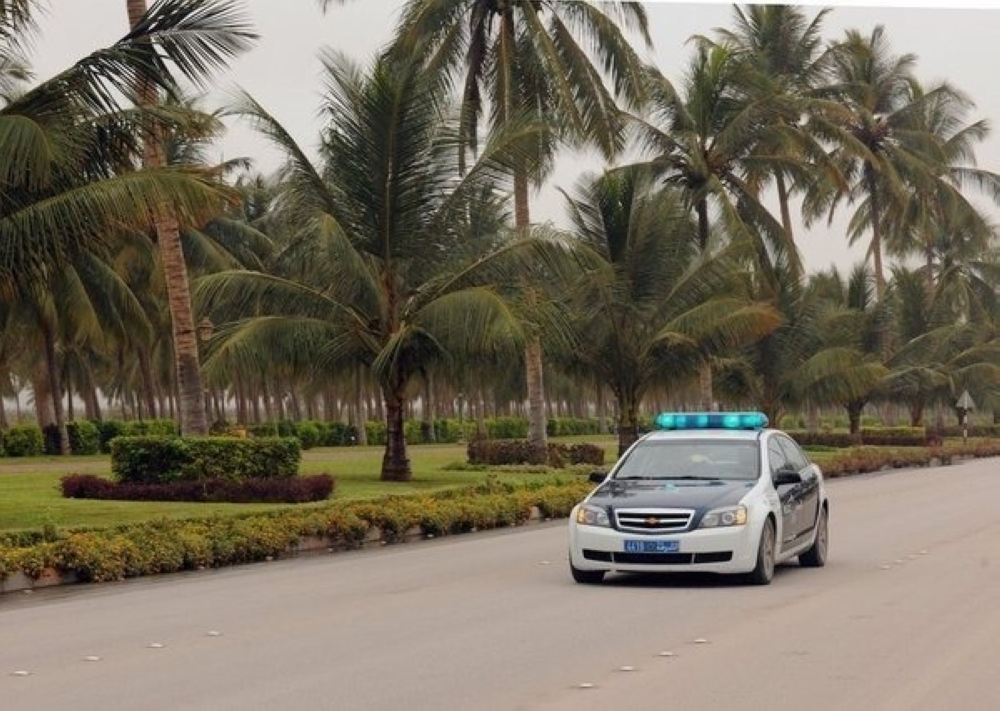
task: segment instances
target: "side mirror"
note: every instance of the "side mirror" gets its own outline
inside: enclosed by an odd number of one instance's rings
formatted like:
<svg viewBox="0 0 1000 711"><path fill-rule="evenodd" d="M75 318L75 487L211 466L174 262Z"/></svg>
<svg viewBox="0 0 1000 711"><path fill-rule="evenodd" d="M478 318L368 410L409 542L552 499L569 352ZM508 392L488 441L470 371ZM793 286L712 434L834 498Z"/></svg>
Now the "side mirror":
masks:
<svg viewBox="0 0 1000 711"><path fill-rule="evenodd" d="M791 469L781 469L775 474L774 481L775 486L798 484L802 482L802 478L799 472Z"/></svg>
<svg viewBox="0 0 1000 711"><path fill-rule="evenodd" d="M607 477L607 472L592 472L589 476L589 481L592 483L599 484L604 482Z"/></svg>

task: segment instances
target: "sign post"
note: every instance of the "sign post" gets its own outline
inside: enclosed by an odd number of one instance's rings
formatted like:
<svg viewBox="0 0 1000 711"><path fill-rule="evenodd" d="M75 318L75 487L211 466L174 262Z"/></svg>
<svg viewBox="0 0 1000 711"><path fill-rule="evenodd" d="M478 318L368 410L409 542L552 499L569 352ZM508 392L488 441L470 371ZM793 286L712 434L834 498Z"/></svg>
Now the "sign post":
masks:
<svg viewBox="0 0 1000 711"><path fill-rule="evenodd" d="M963 445L967 443L968 433L968 411L976 408L975 405L967 389L963 391L956 404L958 410L960 415L963 432Z"/></svg>

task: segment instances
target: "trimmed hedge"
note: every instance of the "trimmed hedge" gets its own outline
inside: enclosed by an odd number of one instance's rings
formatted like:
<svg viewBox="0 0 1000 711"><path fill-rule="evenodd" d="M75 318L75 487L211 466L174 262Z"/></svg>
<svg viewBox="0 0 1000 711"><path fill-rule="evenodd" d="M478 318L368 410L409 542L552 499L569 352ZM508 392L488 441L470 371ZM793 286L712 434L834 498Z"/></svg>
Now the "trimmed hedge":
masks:
<svg viewBox="0 0 1000 711"><path fill-rule="evenodd" d="M327 500L334 489L334 478L328 474L283 478L249 478L237 481L229 478L214 478L199 480L184 480L167 483L119 483L100 476L85 474L73 474L62 477L60 486L64 497L80 499L150 501L218 502L235 503L303 503Z"/></svg>
<svg viewBox="0 0 1000 711"><path fill-rule="evenodd" d="M529 440L504 440L474 439L466 446L469 464L482 464L496 466L526 464L534 463L533 452ZM559 469L569 464L590 464L600 466L604 465L605 455L603 447L587 443L569 444L548 442L548 465Z"/></svg>
<svg viewBox="0 0 1000 711"><path fill-rule="evenodd" d="M292 477L296 475L301 458L300 442L296 437L247 439L228 437L189 438L164 437L117 437L112 442L111 467L116 480L123 483L163 483L181 480L272 478Z"/></svg>

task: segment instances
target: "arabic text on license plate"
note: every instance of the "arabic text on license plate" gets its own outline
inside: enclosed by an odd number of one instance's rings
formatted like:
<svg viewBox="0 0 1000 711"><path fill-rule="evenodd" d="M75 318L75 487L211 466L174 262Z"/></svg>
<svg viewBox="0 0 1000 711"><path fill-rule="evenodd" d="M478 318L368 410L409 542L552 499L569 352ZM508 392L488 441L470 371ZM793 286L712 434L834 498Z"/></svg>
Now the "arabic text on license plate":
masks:
<svg viewBox="0 0 1000 711"><path fill-rule="evenodd" d="M625 552L642 553L673 553L679 551L679 542L675 540L656 541L650 540L625 540Z"/></svg>

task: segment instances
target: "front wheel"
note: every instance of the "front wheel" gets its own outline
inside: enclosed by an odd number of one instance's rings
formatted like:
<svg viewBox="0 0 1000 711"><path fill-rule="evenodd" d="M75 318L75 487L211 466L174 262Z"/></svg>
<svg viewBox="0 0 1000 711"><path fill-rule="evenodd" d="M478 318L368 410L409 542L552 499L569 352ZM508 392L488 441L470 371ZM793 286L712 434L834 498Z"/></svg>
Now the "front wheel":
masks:
<svg viewBox="0 0 1000 711"><path fill-rule="evenodd" d="M816 525L816 531L813 545L805 552L799 556L800 565L807 567L823 567L826 563L828 551L828 515L825 508L821 508Z"/></svg>
<svg viewBox="0 0 1000 711"><path fill-rule="evenodd" d="M603 580L605 572L600 570L595 571L578 569L570 563L571 574L575 582L582 584L600 584Z"/></svg>
<svg viewBox="0 0 1000 711"><path fill-rule="evenodd" d="M774 523L769 518L765 523L761 533L758 549L756 565L754 569L748 576L749 582L756 585L767 585L773 580L775 566L775 544L776 536Z"/></svg>

